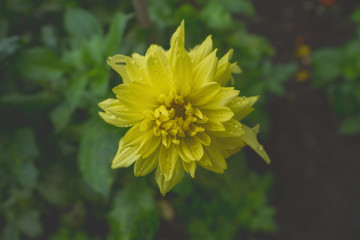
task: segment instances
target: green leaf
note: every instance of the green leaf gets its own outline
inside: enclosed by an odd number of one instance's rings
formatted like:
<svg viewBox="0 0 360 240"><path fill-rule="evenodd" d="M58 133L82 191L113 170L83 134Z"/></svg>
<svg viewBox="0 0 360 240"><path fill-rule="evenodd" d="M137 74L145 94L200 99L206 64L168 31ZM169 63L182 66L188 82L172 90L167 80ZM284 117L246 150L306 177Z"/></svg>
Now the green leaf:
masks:
<svg viewBox="0 0 360 240"><path fill-rule="evenodd" d="M249 16L255 16L255 11L253 5L250 1L244 0L221 0L221 2L228 10L229 11L234 13L238 13Z"/></svg>
<svg viewBox="0 0 360 240"><path fill-rule="evenodd" d="M140 240L153 239L159 225L157 213L155 207L155 202L153 193L145 183L137 180L132 183L130 183L120 191L119 191L114 200L112 210L108 216L111 226L111 235L109 239L114 240L112 239L134 240L138 239Z"/></svg>
<svg viewBox="0 0 360 240"><path fill-rule="evenodd" d="M230 13L224 8L222 4L215 2L210 2L210 3L206 5L203 9L200 14L201 19L211 28L213 29L217 29L230 28L232 25L232 18Z"/></svg>
<svg viewBox="0 0 360 240"><path fill-rule="evenodd" d="M94 68L90 73L89 71L90 84L90 88L92 93L97 96L103 96L107 93L109 84L109 68L104 66L105 67Z"/></svg>
<svg viewBox="0 0 360 240"><path fill-rule="evenodd" d="M20 235L19 230L16 225L14 221L10 221L12 222L8 222L2 230L1 239L4 240L20 240Z"/></svg>
<svg viewBox="0 0 360 240"><path fill-rule="evenodd" d="M105 49L106 56L111 56L117 53L120 47L124 32L127 22L132 16L132 15L121 13L117 13L113 18L110 24L109 30L105 38Z"/></svg>
<svg viewBox="0 0 360 240"><path fill-rule="evenodd" d="M39 151L35 139L35 135L32 129L28 128L24 128L19 130L15 134L14 141L13 145L11 149L11 156L13 164L15 177L19 183L26 187L32 188L36 186L38 172L34 164L34 159L39 156Z"/></svg>
<svg viewBox="0 0 360 240"><path fill-rule="evenodd" d="M25 161L19 166L18 167L16 174L16 176L18 180L23 186L33 188L36 186L37 181L38 171L35 166L33 161Z"/></svg>
<svg viewBox="0 0 360 240"><path fill-rule="evenodd" d="M345 135L352 135L359 134L360 132L360 116L355 116L357 117L351 117L347 118L343 121L341 123L340 128L340 132Z"/></svg>
<svg viewBox="0 0 360 240"><path fill-rule="evenodd" d="M266 74L263 79L266 79L267 87L269 92L276 95L282 95L285 93L284 84L285 81L290 79L290 77L294 75L295 71L298 69L298 65L295 63L286 63L288 64L283 64L271 65L271 67L270 71L267 76Z"/></svg>
<svg viewBox="0 0 360 240"><path fill-rule="evenodd" d="M12 36L14 37L9 37L2 40L0 40L0 62L15 52L20 46L20 38L17 36Z"/></svg>
<svg viewBox="0 0 360 240"><path fill-rule="evenodd" d="M105 65L104 47L104 41L102 37L98 35L96 35L89 39L88 41L84 46L83 58L83 62L88 66L92 66Z"/></svg>
<svg viewBox="0 0 360 240"><path fill-rule="evenodd" d="M66 30L76 45L77 44L81 44L86 42L90 39L95 35L103 35L102 28L98 20L89 12L85 10L81 9L73 8L66 9L64 22Z"/></svg>
<svg viewBox="0 0 360 240"><path fill-rule="evenodd" d="M62 129L67 125L70 120L72 115L79 103L87 85L88 79L85 73L79 76L75 76L72 78L65 91L65 101L56 107L50 114L50 118L55 127L55 131L58 131Z"/></svg>
<svg viewBox="0 0 360 240"><path fill-rule="evenodd" d="M357 8L353 14L351 16L351 20L355 22L359 27L360 25L360 7L358 8Z"/></svg>
<svg viewBox="0 0 360 240"><path fill-rule="evenodd" d="M314 74L313 80L315 84L315 86L319 87L324 85L332 81L337 80L335 79L342 75L342 71L341 66L343 62L343 55L341 51L337 49L333 48L326 48L317 51L312 55Z"/></svg>
<svg viewBox="0 0 360 240"><path fill-rule="evenodd" d="M50 25L46 25L42 27L41 30L42 39L45 45L54 49L58 46L58 38L56 33L56 29L54 26Z"/></svg>
<svg viewBox="0 0 360 240"><path fill-rule="evenodd" d="M64 73L67 69L67 66L62 62L60 58L49 49L45 48L38 47L23 51L20 57L20 60L18 64L18 68L23 77L28 79L40 81L43 80L56 80L60 78Z"/></svg>
<svg viewBox="0 0 360 240"><path fill-rule="evenodd" d="M39 214L37 211L33 210L29 210L23 214L18 220L18 225L19 229L23 232L28 236L32 238L39 236L42 232L42 226L40 220Z"/></svg>
<svg viewBox="0 0 360 240"><path fill-rule="evenodd" d="M115 128L106 124L97 120L93 120L87 123L84 128L79 150L78 161L79 167L85 181L97 192L101 194L105 197L107 197L114 178L115 171L111 169L111 162L116 152L118 145L120 139L124 133L123 129Z"/></svg>
<svg viewBox="0 0 360 240"><path fill-rule="evenodd" d="M0 98L2 103L8 104L12 104L16 105L27 106L27 107L31 105L32 110L33 109L38 107L41 108L48 106L52 104L58 100L57 96L49 92L45 91L41 92L40 92L32 94L21 94L17 93L5 95Z"/></svg>

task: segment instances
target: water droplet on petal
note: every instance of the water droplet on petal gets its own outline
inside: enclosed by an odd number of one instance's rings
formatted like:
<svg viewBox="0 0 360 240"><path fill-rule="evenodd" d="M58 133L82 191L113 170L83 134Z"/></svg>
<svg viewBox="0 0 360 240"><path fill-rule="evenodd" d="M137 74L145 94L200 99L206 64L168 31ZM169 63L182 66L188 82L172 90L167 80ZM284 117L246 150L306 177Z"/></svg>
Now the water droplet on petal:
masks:
<svg viewBox="0 0 360 240"><path fill-rule="evenodd" d="M263 146L262 145L258 145L258 147L257 147L259 151L263 151Z"/></svg>
<svg viewBox="0 0 360 240"><path fill-rule="evenodd" d="M115 119L117 117L113 114L108 114L108 117L111 119Z"/></svg>

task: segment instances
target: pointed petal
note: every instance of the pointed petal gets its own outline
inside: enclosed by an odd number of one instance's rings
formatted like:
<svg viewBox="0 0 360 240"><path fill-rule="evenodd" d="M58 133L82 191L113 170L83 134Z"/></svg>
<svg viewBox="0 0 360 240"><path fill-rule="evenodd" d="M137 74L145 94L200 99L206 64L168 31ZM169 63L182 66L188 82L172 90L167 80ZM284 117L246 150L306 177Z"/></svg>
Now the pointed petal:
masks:
<svg viewBox="0 0 360 240"><path fill-rule="evenodd" d="M200 144L206 145L204 146L208 146L211 144L211 140L210 136L207 133L203 132L199 132L193 137L197 138L198 141L202 143Z"/></svg>
<svg viewBox="0 0 360 240"><path fill-rule="evenodd" d="M193 179L195 176L195 171L197 166L196 162L193 161L188 163L184 161L182 161L183 165L184 168L187 173L190 174L190 175Z"/></svg>
<svg viewBox="0 0 360 240"><path fill-rule="evenodd" d="M255 109L252 107L259 97L257 96L253 96L255 97L238 97L236 98L226 106L230 107L234 113L235 114L234 119L239 120L243 119L245 117Z"/></svg>
<svg viewBox="0 0 360 240"><path fill-rule="evenodd" d="M175 32L171 38L170 45L171 47L167 53L169 60L171 66L173 70L174 82L176 90L180 90L185 85L192 82L192 64L189 56L187 52L184 47L185 37L184 20L182 22Z"/></svg>
<svg viewBox="0 0 360 240"><path fill-rule="evenodd" d="M131 59L130 57L126 59L126 71L131 82L132 81L146 82L148 78L147 76L146 69L146 62L145 57L138 54L132 54L132 55Z"/></svg>
<svg viewBox="0 0 360 240"><path fill-rule="evenodd" d="M193 80L192 85L194 89L197 89L204 85L205 83L212 82L216 72L217 68L218 60L216 56L217 49L215 49L212 53L205 58L198 64L193 68L194 79Z"/></svg>
<svg viewBox="0 0 360 240"><path fill-rule="evenodd" d="M117 86L112 89L115 94L117 98L122 104L127 106L129 110L138 111L142 113L145 110L150 108L157 107L158 102L157 101L157 95L154 91L150 91L151 87L149 84L140 82L132 82L128 84L121 84Z"/></svg>
<svg viewBox="0 0 360 240"><path fill-rule="evenodd" d="M259 129L259 125L256 126L252 129L245 125L243 125L244 133L244 135L240 137L244 142L248 144L257 154L263 158L266 163L270 164L271 161L269 157L263 148L264 147L260 144L259 143L256 136Z"/></svg>
<svg viewBox="0 0 360 240"><path fill-rule="evenodd" d="M213 142L209 147L205 147L205 151L203 157L198 163L201 166L211 171L218 173L223 173L227 166L225 159L219 150L218 142L214 141Z"/></svg>
<svg viewBox="0 0 360 240"><path fill-rule="evenodd" d="M161 148L157 148L151 155L145 158L140 158L135 162L134 169L134 175L137 176L144 176L148 174L152 171L158 166L160 149Z"/></svg>
<svg viewBox="0 0 360 240"><path fill-rule="evenodd" d="M175 170L177 163L179 160L179 156L175 147L172 143L169 148L163 147L165 146L160 146L159 162L159 166L162 174L163 174L165 181L169 181L173 178Z"/></svg>
<svg viewBox="0 0 360 240"><path fill-rule="evenodd" d="M193 161L197 161L201 159L204 153L203 146L200 141L193 137L186 137L181 140L180 145L177 146L179 154L183 161L189 162Z"/></svg>
<svg viewBox="0 0 360 240"><path fill-rule="evenodd" d="M115 168L128 167L133 163L140 158L140 156L137 151L137 148L135 147L126 147L125 148L124 143L122 138L119 142L119 147L115 157L113 159L111 168Z"/></svg>
<svg viewBox="0 0 360 240"><path fill-rule="evenodd" d="M231 102L234 98L238 96L239 92L238 90L234 90L234 88L232 87L221 87L217 95L212 98L208 103L202 106L201 105L202 109L214 109L216 110L219 106L223 106Z"/></svg>
<svg viewBox="0 0 360 240"><path fill-rule="evenodd" d="M201 124L201 128L202 126L206 131L215 132L224 131L226 130L223 124L218 121L217 121L210 119L205 123Z"/></svg>
<svg viewBox="0 0 360 240"><path fill-rule="evenodd" d="M247 145L241 138L241 136L239 137L231 137L223 138L219 139L218 143L220 148L221 153L223 154L224 158L227 158L241 150L243 147Z"/></svg>
<svg viewBox="0 0 360 240"><path fill-rule="evenodd" d="M225 122L230 120L234 115L230 108L222 106L215 110L203 110L203 114L209 119L213 119L218 121L221 122Z"/></svg>
<svg viewBox="0 0 360 240"><path fill-rule="evenodd" d="M185 33L184 20L182 20L181 24L179 26L176 30L174 34L172 36L170 42L170 47L173 48L180 47L184 48L185 37Z"/></svg>
<svg viewBox="0 0 360 240"><path fill-rule="evenodd" d="M221 86L225 86L231 78L231 74L234 73L240 73L241 71L237 64L238 63L230 63L230 60L233 54L233 49L231 49L219 60L217 70L214 79L214 81L218 82Z"/></svg>
<svg viewBox="0 0 360 240"><path fill-rule="evenodd" d="M170 84L173 80L172 70L168 59L166 55L164 50L159 46L155 45L151 45L148 50L146 54L147 60L147 67L150 84L152 84L155 90L159 90L163 93L168 93L170 89Z"/></svg>
<svg viewBox="0 0 360 240"><path fill-rule="evenodd" d="M119 73L123 80L123 83L128 83L131 81L126 71L126 67L125 63L126 63L128 57L127 56L118 54L111 57L108 57L107 62L117 73Z"/></svg>
<svg viewBox="0 0 360 240"><path fill-rule="evenodd" d="M104 110L106 112L99 112L99 115L107 122L116 126L123 127L127 127L136 123L140 121L145 118L141 112L136 111L136 109L130 109L125 105L116 99L113 99L109 98L99 103L98 106Z"/></svg>
<svg viewBox="0 0 360 240"><path fill-rule="evenodd" d="M173 176L170 180L166 181L165 178L165 177L160 168L160 166L157 167L156 174L156 181L160 189L161 194L164 196L169 191L178 183L180 182L183 177L184 173L184 169L181 163L181 159L177 159L176 163L175 163Z"/></svg>
<svg viewBox="0 0 360 240"><path fill-rule="evenodd" d="M217 95L220 89L220 85L214 82L209 82L211 83L207 83L200 88L192 91L191 92L187 99L192 105L196 106L200 106L208 103L212 101L215 95L216 96Z"/></svg>
<svg viewBox="0 0 360 240"><path fill-rule="evenodd" d="M192 61L193 65L196 65L209 55L212 51L213 46L212 37L210 34L202 43L200 46L198 46L191 50L189 54Z"/></svg>
<svg viewBox="0 0 360 240"><path fill-rule="evenodd" d="M243 135L244 133L244 131L240 122L234 119L229 120L229 121L222 123L225 128L225 131L212 132L211 134L217 137L223 138L232 137L238 137Z"/></svg>

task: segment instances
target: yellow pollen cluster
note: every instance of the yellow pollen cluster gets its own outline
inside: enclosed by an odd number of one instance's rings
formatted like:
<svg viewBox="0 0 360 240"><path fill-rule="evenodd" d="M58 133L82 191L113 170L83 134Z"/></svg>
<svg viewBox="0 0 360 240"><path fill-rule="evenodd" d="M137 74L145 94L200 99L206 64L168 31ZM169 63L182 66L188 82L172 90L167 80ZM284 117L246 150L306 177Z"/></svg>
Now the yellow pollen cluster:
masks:
<svg viewBox="0 0 360 240"><path fill-rule="evenodd" d="M141 131L145 131L152 126L155 137L156 136L161 136L163 145L168 148L172 143L177 145L180 144L181 138L188 136L195 136L199 132L203 132L205 129L199 125L206 123L208 119L200 110L187 101L181 96L177 95L175 91L171 91L168 96L162 94L157 97L160 106L153 111L149 110L144 111L145 118L142 122L140 128Z"/></svg>

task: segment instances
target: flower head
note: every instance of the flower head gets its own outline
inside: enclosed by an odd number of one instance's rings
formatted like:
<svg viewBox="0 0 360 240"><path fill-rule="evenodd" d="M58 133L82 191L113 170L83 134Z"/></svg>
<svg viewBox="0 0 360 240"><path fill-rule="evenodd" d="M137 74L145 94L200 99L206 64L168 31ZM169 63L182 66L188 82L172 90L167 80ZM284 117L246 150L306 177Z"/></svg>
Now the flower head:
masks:
<svg viewBox="0 0 360 240"><path fill-rule="evenodd" d="M216 49L213 51L211 36L207 37L201 45L189 51L184 48L184 23L183 21L171 38L169 51L157 45L151 45L144 56L135 53L130 57L122 55L116 55L108 58L108 63L123 78L123 83L113 89L117 99L108 99L98 104L105 111L98 114L107 122L118 127L131 127L120 141L117 153L112 163L112 168L128 167L134 163L134 176L145 176L156 168L156 180L163 196L182 179L185 171L194 178L197 165L217 173L222 173L228 167L225 159L247 145L253 148L268 164L271 160L256 139L258 127L250 128L239 122L243 118L253 110L252 105L257 101L258 97L239 97L239 92L232 87L224 87L230 79L232 73L239 73L240 69L237 64L229 62L232 56L232 49L219 60L216 55Z"/></svg>

